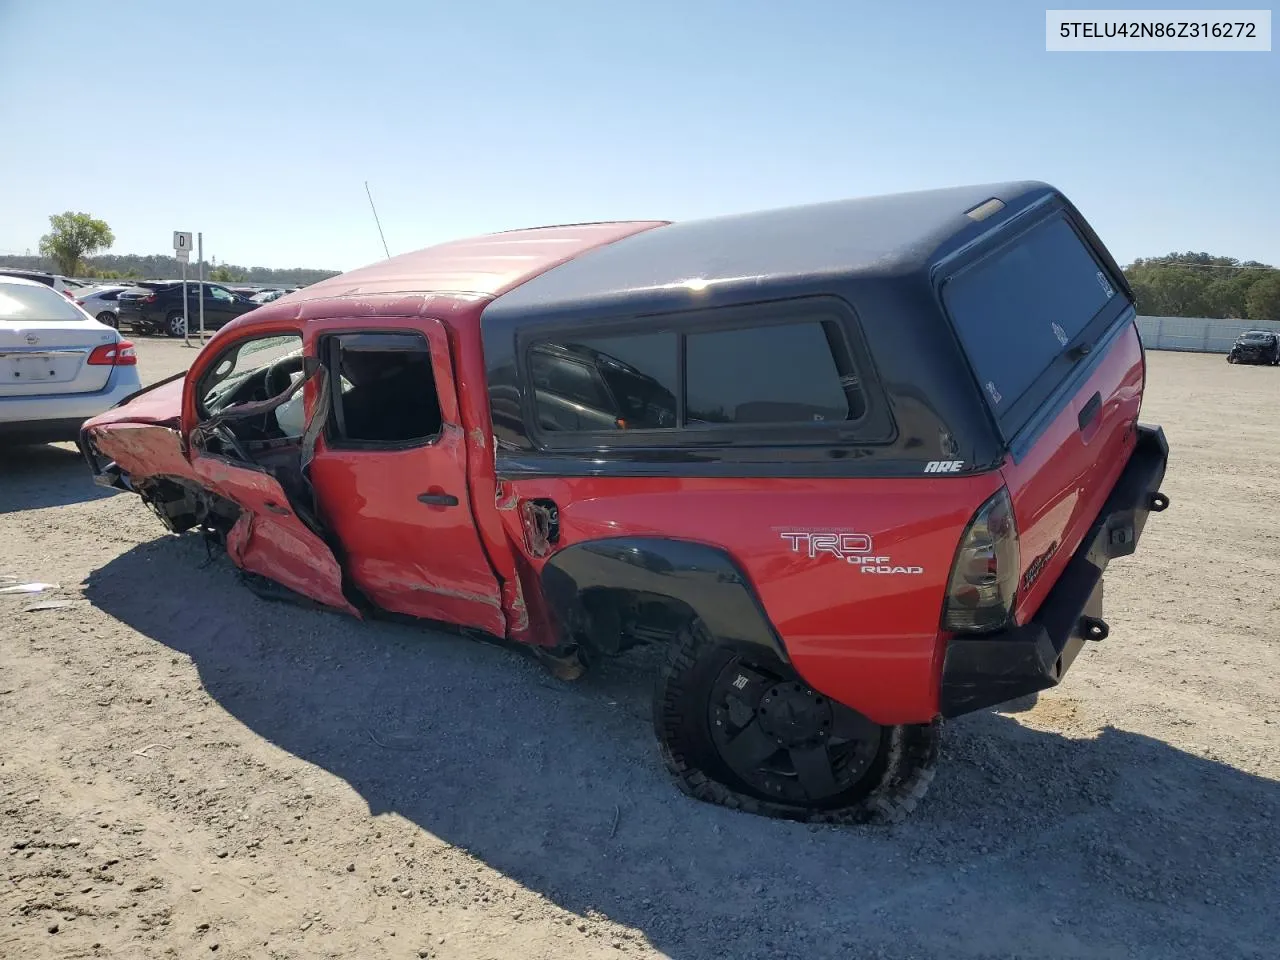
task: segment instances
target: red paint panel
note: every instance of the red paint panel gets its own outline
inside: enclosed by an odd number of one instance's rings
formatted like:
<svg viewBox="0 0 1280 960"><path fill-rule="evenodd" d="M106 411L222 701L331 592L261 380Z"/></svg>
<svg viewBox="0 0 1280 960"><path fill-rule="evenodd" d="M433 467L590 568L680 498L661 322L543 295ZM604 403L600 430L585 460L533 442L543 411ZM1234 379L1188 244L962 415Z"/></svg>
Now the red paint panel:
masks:
<svg viewBox="0 0 1280 960"><path fill-rule="evenodd" d="M163 476L195 479L194 472L182 451L180 435L176 429L143 423L116 422L93 426L89 431L89 435L99 451L112 460L135 481L154 476Z"/></svg>
<svg viewBox="0 0 1280 960"><path fill-rule="evenodd" d="M663 224L663 220L553 226L514 230L446 242L386 259L319 282L276 302L285 305L319 297L352 296L401 292L432 293L466 293L496 296L590 249Z"/></svg>
<svg viewBox="0 0 1280 960"><path fill-rule="evenodd" d="M292 511L282 488L276 480L264 472L235 465L218 457L197 455L192 464L195 474L206 488L240 505L244 511L228 539L228 554L238 566L271 579L301 594L356 616L360 615L342 594L340 568L332 552Z"/></svg>
<svg viewBox="0 0 1280 960"><path fill-rule="evenodd" d="M450 346L444 325L434 318L387 318L361 326L419 331L428 338L444 426L439 437L429 444L409 449L350 450L329 448L322 438L311 465L311 477L324 520L342 542L351 579L378 605L397 613L480 628L500 637L507 635L507 623L499 581L482 546L471 508L467 440L459 416ZM446 494L458 498L454 507L420 503L419 494ZM307 349L314 353L315 341L329 326L309 331Z"/></svg>
<svg viewBox="0 0 1280 960"><path fill-rule="evenodd" d="M872 480L579 479L515 481L512 486L520 498L547 497L559 503L563 547L582 540L627 535L678 536L716 546L732 544L731 555L747 574L799 673L816 689L884 724L923 722L935 715L938 707L939 624L943 596L958 541L974 510L1001 485L998 472L969 477ZM879 569L920 568L920 572L874 573L820 548L811 557L807 541L787 534L846 534L846 546L858 548L856 534L871 538L871 556L889 558L869 565ZM518 511L502 513L513 542L521 543ZM529 557L529 563L540 569L545 560Z"/></svg>
<svg viewBox="0 0 1280 960"><path fill-rule="evenodd" d="M409 301L439 300L443 306L432 309L436 315L450 303L490 299L592 249L665 224L669 221L632 221L551 226L509 231L452 241L389 258L311 285L240 317L221 329L243 332L263 324L338 317L378 317L418 312L416 308L405 309Z"/></svg>
<svg viewBox="0 0 1280 960"><path fill-rule="evenodd" d="M1021 573L1052 549L1053 554L1028 589L1019 589L1017 616L1019 624L1029 619L1042 603L1110 494L1136 443L1134 428L1138 417L1144 383L1142 352L1136 330L1130 328L1111 348L1091 377L1019 464L1008 462L1002 471L1012 498L1019 531ZM1080 411L1097 392L1103 403L1092 424L1082 432L1079 423Z"/></svg>
<svg viewBox="0 0 1280 960"><path fill-rule="evenodd" d="M456 322L450 325L457 385L459 416L465 430L469 466L468 479L473 517L483 550L502 585L502 603L507 622L507 637L521 642L544 643L548 634L531 625L528 598L537 598L537 591L526 592L515 562L515 554L505 532L498 505L498 485L495 473L495 455L484 363L483 346L478 319L485 303L472 305L474 323Z"/></svg>
<svg viewBox="0 0 1280 960"><path fill-rule="evenodd" d="M100 427L121 423L176 424L180 414L184 383L184 379L177 379L154 388L134 398L123 405L112 408L86 421L83 428Z"/></svg>

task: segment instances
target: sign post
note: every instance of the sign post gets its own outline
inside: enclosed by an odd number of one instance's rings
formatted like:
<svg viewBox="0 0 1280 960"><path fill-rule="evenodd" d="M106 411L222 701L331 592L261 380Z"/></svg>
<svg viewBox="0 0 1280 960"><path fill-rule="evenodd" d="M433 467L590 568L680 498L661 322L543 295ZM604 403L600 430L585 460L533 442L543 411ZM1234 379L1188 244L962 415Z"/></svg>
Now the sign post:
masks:
<svg viewBox="0 0 1280 960"><path fill-rule="evenodd" d="M205 295L203 290L204 276L203 246L202 241L202 233L197 233L198 257L198 265L200 281L199 324L199 338L202 345L205 343L204 324L204 307Z"/></svg>
<svg viewBox="0 0 1280 960"><path fill-rule="evenodd" d="M187 267L189 260L192 232L174 231L173 236L173 247L175 256L182 264L183 300L184 345L190 346L189 337L187 282Z"/></svg>

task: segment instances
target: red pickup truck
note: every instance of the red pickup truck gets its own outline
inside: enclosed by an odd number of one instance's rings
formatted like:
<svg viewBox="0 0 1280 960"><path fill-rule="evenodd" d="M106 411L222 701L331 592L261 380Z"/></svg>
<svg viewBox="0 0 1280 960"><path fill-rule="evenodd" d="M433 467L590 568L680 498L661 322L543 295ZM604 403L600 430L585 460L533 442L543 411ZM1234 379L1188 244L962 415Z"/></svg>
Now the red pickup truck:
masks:
<svg viewBox="0 0 1280 960"><path fill-rule="evenodd" d="M838 822L895 821L913 810L934 775L941 721L1057 685L1083 646L1109 634L1101 615L1102 575L1110 560L1133 552L1149 514L1169 504L1160 490L1169 451L1161 429L1138 424L1146 372L1130 289L1112 257L1074 206L1049 184L1021 181L858 199L682 223L656 221L548 226L447 243L341 275L265 305L219 330L185 375L147 389L84 426L80 446L99 482L138 493L171 531L198 530L220 542L251 588L361 617L409 617L526 648L566 678L641 643L668 647L654 694L654 724L664 761L682 789L700 799L774 816Z"/></svg>

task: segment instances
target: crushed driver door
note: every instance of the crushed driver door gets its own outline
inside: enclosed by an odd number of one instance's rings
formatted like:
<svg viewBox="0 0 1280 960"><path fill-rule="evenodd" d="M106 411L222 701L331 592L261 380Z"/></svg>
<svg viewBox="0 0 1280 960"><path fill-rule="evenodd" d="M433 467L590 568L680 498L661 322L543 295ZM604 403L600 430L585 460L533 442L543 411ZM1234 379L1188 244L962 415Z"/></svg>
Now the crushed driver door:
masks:
<svg viewBox="0 0 1280 960"><path fill-rule="evenodd" d="M251 351L258 341L296 339L296 350L301 350L301 337L282 337L278 331L266 337L250 335L225 347L212 361L188 378L184 410L196 424L189 432L189 457L193 472L204 487L241 507L241 513L227 537L227 553L237 567L268 579L319 603L360 616L343 592L341 565L315 525L298 514L309 509L297 494L292 501L282 485L228 430L232 423L269 414L303 390L324 384L325 372L315 361L307 361L293 380L283 378L274 383L271 368L262 377L264 387L254 399L233 404L210 415L198 404L192 391L225 369L224 378L236 373L242 381L257 374L257 367L244 374L234 369L247 351L277 354L255 360L264 365L280 359L280 347L274 344ZM295 469L302 478L308 446L315 443L315 432L309 423L297 440ZM287 441L272 454L276 461L288 462L295 448ZM314 410L322 423L326 409Z"/></svg>

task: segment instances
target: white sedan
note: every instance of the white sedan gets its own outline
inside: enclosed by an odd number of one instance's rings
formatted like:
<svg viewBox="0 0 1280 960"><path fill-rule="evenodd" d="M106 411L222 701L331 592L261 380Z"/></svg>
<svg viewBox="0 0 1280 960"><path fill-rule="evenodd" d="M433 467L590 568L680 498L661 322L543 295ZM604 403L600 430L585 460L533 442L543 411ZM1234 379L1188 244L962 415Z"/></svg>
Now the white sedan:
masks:
<svg viewBox="0 0 1280 960"><path fill-rule="evenodd" d="M75 440L82 422L108 409L141 388L135 348L115 330L97 321L71 300L44 284L29 280L0 275L0 442L35 443Z"/></svg>

